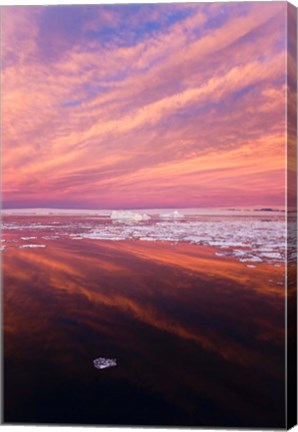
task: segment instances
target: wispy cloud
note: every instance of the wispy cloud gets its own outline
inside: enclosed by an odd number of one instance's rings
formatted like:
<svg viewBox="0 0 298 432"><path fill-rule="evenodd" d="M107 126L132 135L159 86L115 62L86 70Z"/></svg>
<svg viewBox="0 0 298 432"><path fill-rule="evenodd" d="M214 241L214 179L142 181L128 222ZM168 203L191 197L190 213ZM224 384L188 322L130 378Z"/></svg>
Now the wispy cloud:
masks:
<svg viewBox="0 0 298 432"><path fill-rule="evenodd" d="M5 205L111 207L199 206L284 205L285 133L285 100L286 30L285 25L286 3L268 3L144 5L57 7L3 7L3 59L2 66L3 88L3 175Z"/></svg>

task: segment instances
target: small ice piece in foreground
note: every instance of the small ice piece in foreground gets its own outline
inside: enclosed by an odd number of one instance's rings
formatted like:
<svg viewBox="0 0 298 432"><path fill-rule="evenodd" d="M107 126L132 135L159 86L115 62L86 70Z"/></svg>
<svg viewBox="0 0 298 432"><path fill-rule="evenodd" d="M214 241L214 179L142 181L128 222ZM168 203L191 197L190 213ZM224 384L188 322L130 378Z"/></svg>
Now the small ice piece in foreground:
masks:
<svg viewBox="0 0 298 432"><path fill-rule="evenodd" d="M116 359L112 359L100 357L94 360L93 361L94 367L98 369L103 369L117 366L117 361Z"/></svg>
<svg viewBox="0 0 298 432"><path fill-rule="evenodd" d="M256 266L254 265L246 265L247 268L256 268Z"/></svg>

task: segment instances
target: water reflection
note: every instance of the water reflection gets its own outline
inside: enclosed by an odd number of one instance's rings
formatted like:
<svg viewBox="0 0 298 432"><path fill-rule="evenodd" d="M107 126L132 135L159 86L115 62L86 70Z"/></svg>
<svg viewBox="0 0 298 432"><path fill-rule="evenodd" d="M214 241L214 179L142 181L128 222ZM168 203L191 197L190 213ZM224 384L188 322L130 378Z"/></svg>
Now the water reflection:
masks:
<svg viewBox="0 0 298 432"><path fill-rule="evenodd" d="M284 427L284 290L280 283L283 279L283 268L262 265L252 270L229 258L218 258L207 248L183 244L177 245L128 241L118 243L83 239L77 242L68 239L57 242L49 240L45 250L11 249L3 257L4 298L5 422L104 424L132 424L201 426ZM93 361L97 357L117 358L117 367L100 371L94 368Z"/></svg>

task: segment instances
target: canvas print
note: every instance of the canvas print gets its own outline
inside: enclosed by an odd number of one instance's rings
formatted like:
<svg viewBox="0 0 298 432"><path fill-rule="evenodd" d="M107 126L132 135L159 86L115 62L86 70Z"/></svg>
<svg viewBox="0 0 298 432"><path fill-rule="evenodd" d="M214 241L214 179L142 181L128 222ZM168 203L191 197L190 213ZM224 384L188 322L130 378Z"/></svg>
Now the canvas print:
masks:
<svg viewBox="0 0 298 432"><path fill-rule="evenodd" d="M3 422L9 424L108 425L245 428L288 428L296 423L296 98L296 8L287 2L261 2L142 4L54 6L9 6L1 8L2 205L1 222L3 341Z"/></svg>

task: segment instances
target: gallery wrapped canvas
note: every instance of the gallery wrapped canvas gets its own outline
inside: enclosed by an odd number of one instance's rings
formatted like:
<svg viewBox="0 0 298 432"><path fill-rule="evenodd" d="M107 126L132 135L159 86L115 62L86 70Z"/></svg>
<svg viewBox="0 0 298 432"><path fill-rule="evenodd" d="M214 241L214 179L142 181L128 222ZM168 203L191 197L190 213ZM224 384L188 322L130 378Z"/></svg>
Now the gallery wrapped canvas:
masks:
<svg viewBox="0 0 298 432"><path fill-rule="evenodd" d="M1 8L1 60L2 200L1 225L3 341L3 392L2 421L6 424L103 425L175 427L287 429L296 424L297 390L297 304L296 300L297 204L297 129L296 122L297 74L297 8L286 2L187 3L49 6L6 6Z"/></svg>

